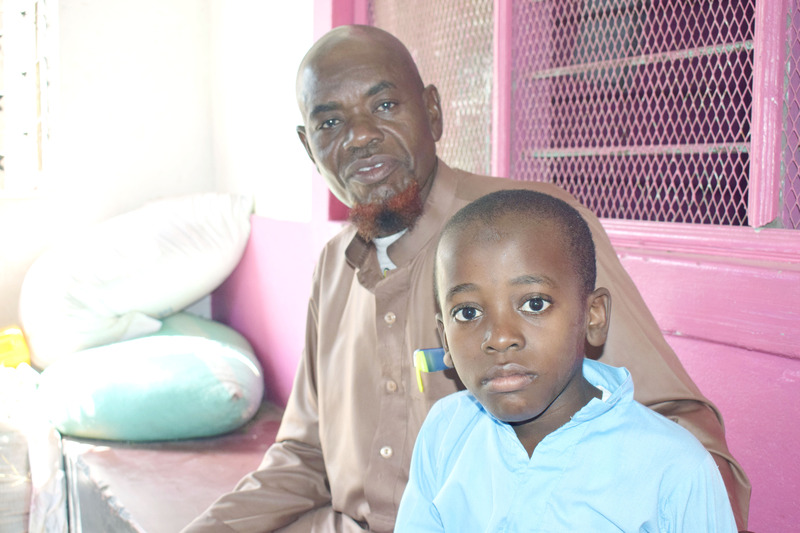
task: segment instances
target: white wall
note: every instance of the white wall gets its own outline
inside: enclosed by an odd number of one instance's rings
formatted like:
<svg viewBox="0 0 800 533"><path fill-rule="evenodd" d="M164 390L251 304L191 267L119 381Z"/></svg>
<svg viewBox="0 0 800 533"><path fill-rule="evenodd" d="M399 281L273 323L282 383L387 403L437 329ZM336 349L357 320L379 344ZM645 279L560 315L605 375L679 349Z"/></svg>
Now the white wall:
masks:
<svg viewBox="0 0 800 533"><path fill-rule="evenodd" d="M311 219L312 166L296 134L295 127L302 122L295 100L295 77L299 63L313 41L313 0L270 2L255 0L216 0L212 4L213 53L216 62L214 76L214 131L218 142L214 142L218 176L231 190L255 193L257 213L275 219L307 222Z"/></svg>
<svg viewBox="0 0 800 533"><path fill-rule="evenodd" d="M285 2L278 13L273 2L245 0L60 0L58 22L59 48L55 114L53 118L53 172L38 193L12 198L0 192L0 327L17 323L19 288L27 268L45 248L88 225L163 197L207 191L255 192L259 214L282 219L303 220L309 216L311 167L293 131L298 119L294 97L294 69L313 38L312 0Z"/></svg>

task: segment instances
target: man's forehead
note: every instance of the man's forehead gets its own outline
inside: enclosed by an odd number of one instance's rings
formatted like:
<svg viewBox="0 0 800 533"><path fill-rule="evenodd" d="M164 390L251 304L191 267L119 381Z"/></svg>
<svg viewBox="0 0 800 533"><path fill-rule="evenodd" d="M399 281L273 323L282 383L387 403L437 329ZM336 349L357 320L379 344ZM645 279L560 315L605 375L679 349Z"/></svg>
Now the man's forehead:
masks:
<svg viewBox="0 0 800 533"><path fill-rule="evenodd" d="M347 99L353 98L357 99L374 96L388 90L400 88L406 83L406 78L395 68L370 64L341 64L332 68L315 68L309 65L301 75L298 81L298 94L307 111L311 112L317 105L324 105L328 106L338 104Z"/></svg>

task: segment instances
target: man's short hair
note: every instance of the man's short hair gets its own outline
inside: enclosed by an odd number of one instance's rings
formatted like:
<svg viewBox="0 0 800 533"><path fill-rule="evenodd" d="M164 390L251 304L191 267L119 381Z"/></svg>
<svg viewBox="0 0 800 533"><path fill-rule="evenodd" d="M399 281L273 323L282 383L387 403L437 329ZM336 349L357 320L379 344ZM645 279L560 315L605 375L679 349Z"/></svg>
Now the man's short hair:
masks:
<svg viewBox="0 0 800 533"><path fill-rule="evenodd" d="M595 249L591 233L587 223L577 210L564 201L550 195L529 190L519 189L510 189L493 192L479 198L456 212L443 229L439 242L448 234L474 221L479 221L490 227L501 217L511 214L521 215L530 222L531 231L536 231L538 222L547 221L553 222L562 229L560 235L554 235L567 249L567 254L580 278L586 295L594 291L596 280L596 266Z"/></svg>

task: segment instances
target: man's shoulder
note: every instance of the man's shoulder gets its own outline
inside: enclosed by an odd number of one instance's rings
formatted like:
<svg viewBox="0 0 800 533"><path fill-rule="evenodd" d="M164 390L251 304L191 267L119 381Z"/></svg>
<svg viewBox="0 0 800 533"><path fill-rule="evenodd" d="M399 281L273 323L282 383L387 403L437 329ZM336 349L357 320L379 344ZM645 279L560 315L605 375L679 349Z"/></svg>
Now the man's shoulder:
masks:
<svg viewBox="0 0 800 533"><path fill-rule="evenodd" d="M523 181L502 177L496 177L472 173L458 169L452 169L458 184L456 195L466 202L470 202L482 196L499 190L516 189L526 189L548 194L569 202L576 202L575 198L564 189L557 185L549 182Z"/></svg>
<svg viewBox="0 0 800 533"><path fill-rule="evenodd" d="M349 266L346 257L346 253L348 248L353 242L355 235L355 228L347 223L325 243L320 251L316 264L315 278L325 277L333 275L338 276L342 269L352 270Z"/></svg>

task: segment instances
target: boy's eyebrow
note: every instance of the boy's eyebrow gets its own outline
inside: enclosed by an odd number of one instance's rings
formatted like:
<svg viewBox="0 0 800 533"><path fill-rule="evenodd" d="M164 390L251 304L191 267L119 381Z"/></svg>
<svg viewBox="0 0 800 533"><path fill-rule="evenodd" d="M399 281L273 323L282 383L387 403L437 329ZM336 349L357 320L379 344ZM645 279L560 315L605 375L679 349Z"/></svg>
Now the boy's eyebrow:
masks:
<svg viewBox="0 0 800 533"><path fill-rule="evenodd" d="M476 290L477 286L472 283L463 283L452 287L447 291L445 301L449 301L454 296L461 293L468 292Z"/></svg>
<svg viewBox="0 0 800 533"><path fill-rule="evenodd" d="M554 285L553 280L547 276L526 275L522 275L511 280L511 285L527 285L534 284L552 286Z"/></svg>
<svg viewBox="0 0 800 533"><path fill-rule="evenodd" d="M527 275L523 275L512 279L511 281L511 285L543 285L551 287L555 285L552 279L547 276ZM449 301L454 295L477 290L477 284L473 283L464 283L453 286L447 291L445 301Z"/></svg>
<svg viewBox="0 0 800 533"><path fill-rule="evenodd" d="M341 109L342 105L336 102L327 102L329 103L324 103L314 106L310 114L311 118L320 114ZM384 80L374 85L367 90L366 95L368 97L374 96L387 89L396 88L396 85L389 81Z"/></svg>

